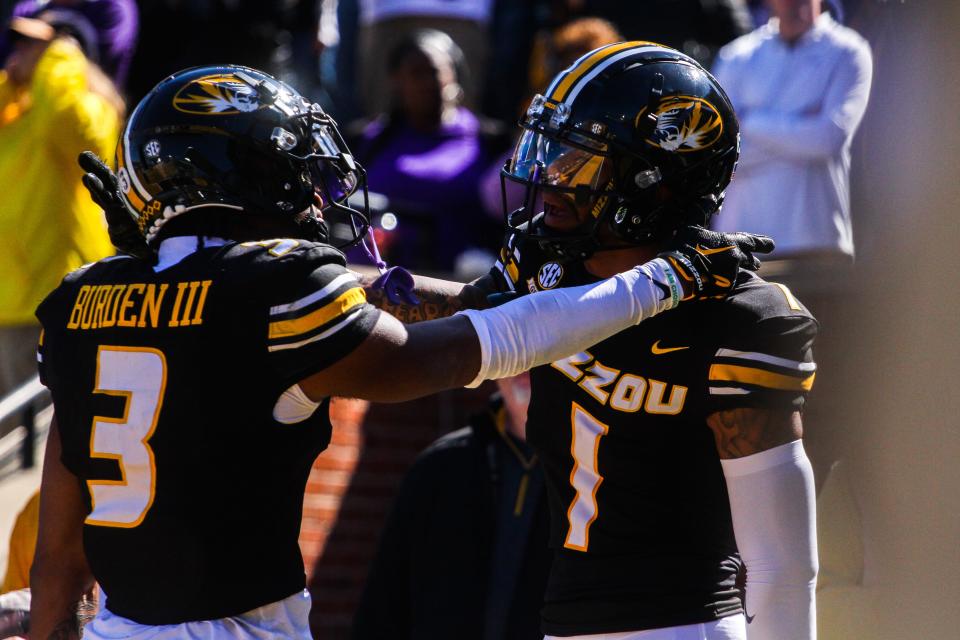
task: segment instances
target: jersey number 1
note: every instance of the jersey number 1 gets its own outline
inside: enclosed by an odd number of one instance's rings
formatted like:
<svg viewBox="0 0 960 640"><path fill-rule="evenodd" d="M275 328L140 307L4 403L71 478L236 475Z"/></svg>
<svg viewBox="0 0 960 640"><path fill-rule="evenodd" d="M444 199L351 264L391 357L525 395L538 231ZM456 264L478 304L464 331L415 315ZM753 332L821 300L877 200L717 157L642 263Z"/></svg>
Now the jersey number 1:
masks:
<svg viewBox="0 0 960 640"><path fill-rule="evenodd" d="M571 453L574 460L574 465L570 475L570 482L576 493L574 498L567 511L569 527L564 544L566 548L581 551L587 551L589 543L589 527L599 515L596 494L603 479L598 470L598 455L600 438L608 433L608 426L598 420L576 403L572 403L571 416L572 438L571 443Z"/></svg>
<svg viewBox="0 0 960 640"><path fill-rule="evenodd" d="M101 346L98 352L95 392L125 398L124 414L121 418L94 416L91 432L90 457L117 460L121 475L121 480L88 480L87 484L91 495L92 510L84 522L90 525L127 528L137 527L143 520L152 505L155 492L156 470L153 452L148 443L156 427L165 392L167 367L163 353L154 349L139 347Z"/></svg>

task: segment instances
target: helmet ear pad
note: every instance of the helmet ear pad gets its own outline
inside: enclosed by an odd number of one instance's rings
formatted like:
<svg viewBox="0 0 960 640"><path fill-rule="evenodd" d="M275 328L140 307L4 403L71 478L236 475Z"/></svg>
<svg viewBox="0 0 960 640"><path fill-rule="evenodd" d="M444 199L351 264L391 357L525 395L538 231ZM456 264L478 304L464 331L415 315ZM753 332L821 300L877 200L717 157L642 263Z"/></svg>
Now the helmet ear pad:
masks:
<svg viewBox="0 0 960 640"><path fill-rule="evenodd" d="M678 165L673 158L651 154L644 159L634 157L617 177L617 192L623 195L608 217L611 228L618 237L630 243L642 243L669 239L679 227L687 225L706 226L713 215L719 210L723 200L723 191L718 193L715 185L728 183L731 176L719 174L723 169L722 163L714 163L706 172L687 171L688 167Z"/></svg>

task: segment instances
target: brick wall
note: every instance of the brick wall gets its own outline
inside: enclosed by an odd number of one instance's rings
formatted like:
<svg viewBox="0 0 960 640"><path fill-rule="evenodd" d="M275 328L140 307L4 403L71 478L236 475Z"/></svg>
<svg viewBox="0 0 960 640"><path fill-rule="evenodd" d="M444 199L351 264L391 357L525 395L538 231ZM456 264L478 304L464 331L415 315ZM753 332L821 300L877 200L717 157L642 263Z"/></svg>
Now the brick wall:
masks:
<svg viewBox="0 0 960 640"><path fill-rule="evenodd" d="M412 402L389 405L375 405L359 400L336 399L330 408L334 427L331 445L315 462L307 485L300 542L313 601L311 624L315 639L338 640L348 637L350 624L368 566L376 547L378 533L404 473L421 450L440 435L464 425L470 415L482 409L494 387L489 383L476 390L454 390Z"/></svg>

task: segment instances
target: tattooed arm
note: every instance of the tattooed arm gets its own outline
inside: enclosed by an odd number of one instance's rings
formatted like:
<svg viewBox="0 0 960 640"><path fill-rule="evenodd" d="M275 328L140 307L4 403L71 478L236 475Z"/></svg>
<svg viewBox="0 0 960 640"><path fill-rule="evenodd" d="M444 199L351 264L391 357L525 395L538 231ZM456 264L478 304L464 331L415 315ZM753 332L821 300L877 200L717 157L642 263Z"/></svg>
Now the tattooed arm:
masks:
<svg viewBox="0 0 960 640"><path fill-rule="evenodd" d="M799 411L761 409L753 408L738 408L716 412L708 417L707 423L713 432L717 449L721 459L732 459L751 455L800 439L803 433L801 417Z"/></svg>
<svg viewBox="0 0 960 640"><path fill-rule="evenodd" d="M35 640L70 640L79 638L78 606L84 594L93 588L93 578L84 554L82 544L82 527L86 512L78 478L65 467L60 458L62 448L55 418L48 436L41 486L39 532L36 550L31 571L31 626L30 639Z"/></svg>
<svg viewBox="0 0 960 640"><path fill-rule="evenodd" d="M486 275L468 284L415 275L413 292L420 301L419 304L395 304L388 300L383 290L371 286L378 275L357 274L365 290L369 302L378 308L389 313L404 323L411 323L447 317L463 309L480 309L488 307L486 295L497 291L491 277Z"/></svg>

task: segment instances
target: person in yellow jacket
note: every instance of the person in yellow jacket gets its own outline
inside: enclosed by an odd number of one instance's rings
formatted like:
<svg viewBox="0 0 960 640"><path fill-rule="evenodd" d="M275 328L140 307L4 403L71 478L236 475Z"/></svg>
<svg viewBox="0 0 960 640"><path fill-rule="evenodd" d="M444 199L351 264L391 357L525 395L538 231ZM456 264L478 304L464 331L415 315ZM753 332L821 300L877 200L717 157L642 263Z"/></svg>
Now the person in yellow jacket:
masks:
<svg viewBox="0 0 960 640"><path fill-rule="evenodd" d="M39 327L34 316L35 307L68 271L113 253L101 211L90 199L81 182L82 171L76 165L78 153L91 149L106 157L115 146L122 117L122 102L107 78L85 56L78 40L63 36L59 25L39 19L13 18L8 27L13 50L0 74L0 265L0 398L33 375Z"/></svg>
<svg viewBox="0 0 960 640"><path fill-rule="evenodd" d="M16 519L9 541L9 552L6 572L0 590L1 594L30 587L29 574L37 541L39 510L39 491L35 491Z"/></svg>

